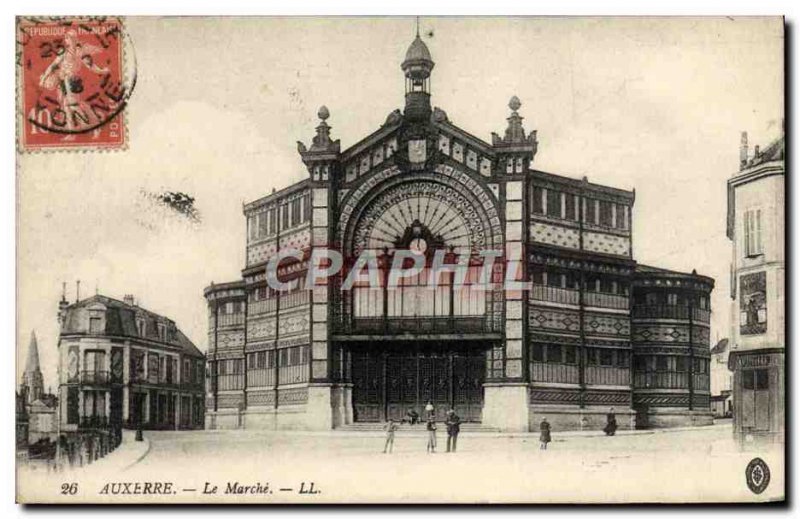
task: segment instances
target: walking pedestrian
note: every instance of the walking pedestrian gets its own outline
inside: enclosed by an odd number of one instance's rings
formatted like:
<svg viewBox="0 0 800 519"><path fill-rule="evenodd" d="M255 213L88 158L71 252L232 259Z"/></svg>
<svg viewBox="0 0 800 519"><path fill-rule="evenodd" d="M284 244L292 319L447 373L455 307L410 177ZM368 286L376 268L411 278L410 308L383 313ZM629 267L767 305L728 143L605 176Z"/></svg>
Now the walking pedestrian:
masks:
<svg viewBox="0 0 800 519"><path fill-rule="evenodd" d="M395 431L397 430L398 426L393 419L389 419L387 423L384 427L386 431L386 438L383 453L391 453L393 448L394 439L395 435Z"/></svg>
<svg viewBox="0 0 800 519"><path fill-rule="evenodd" d="M547 450L547 445L551 440L551 427L545 416L543 419L540 425L540 450Z"/></svg>
<svg viewBox="0 0 800 519"><path fill-rule="evenodd" d="M451 407L447 414L446 424L448 437L447 440L447 452L456 452L458 434L460 431L460 418Z"/></svg>
<svg viewBox="0 0 800 519"><path fill-rule="evenodd" d="M435 417L435 412L434 407L431 401L428 401L425 407L426 417L427 420L433 420Z"/></svg>
<svg viewBox="0 0 800 519"><path fill-rule="evenodd" d="M432 453L436 453L436 426L435 422L432 418L427 421L426 428L428 432L427 452Z"/></svg>
<svg viewBox="0 0 800 519"><path fill-rule="evenodd" d="M613 436L617 428L616 418L615 417L614 408L612 407L607 415L607 421L606 425L603 430L607 436Z"/></svg>

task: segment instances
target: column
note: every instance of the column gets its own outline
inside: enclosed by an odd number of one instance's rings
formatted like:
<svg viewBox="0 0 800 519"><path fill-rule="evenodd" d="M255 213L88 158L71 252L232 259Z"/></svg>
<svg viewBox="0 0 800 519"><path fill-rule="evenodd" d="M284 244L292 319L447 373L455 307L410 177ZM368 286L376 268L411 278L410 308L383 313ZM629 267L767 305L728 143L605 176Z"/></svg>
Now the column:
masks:
<svg viewBox="0 0 800 519"><path fill-rule="evenodd" d="M484 397L483 422L506 431L529 431L528 393L524 363L525 355L524 348L523 327L524 308L523 299L526 292L522 290L510 290L508 286L504 288L505 308L505 360L502 380L485 384ZM523 180L506 182L506 197L505 210L506 230L505 261L506 275L505 280L526 281L525 270L526 251L525 246L524 197Z"/></svg>
<svg viewBox="0 0 800 519"><path fill-rule="evenodd" d="M307 426L311 429L327 430L334 426L329 377L329 363L330 357L328 315L328 306L330 298L330 279L319 279L312 290L311 317L310 380L307 407ZM325 249L330 246L329 233L329 202L330 190L326 187L313 187L311 191L312 212L311 223L311 234L312 246L316 249Z"/></svg>

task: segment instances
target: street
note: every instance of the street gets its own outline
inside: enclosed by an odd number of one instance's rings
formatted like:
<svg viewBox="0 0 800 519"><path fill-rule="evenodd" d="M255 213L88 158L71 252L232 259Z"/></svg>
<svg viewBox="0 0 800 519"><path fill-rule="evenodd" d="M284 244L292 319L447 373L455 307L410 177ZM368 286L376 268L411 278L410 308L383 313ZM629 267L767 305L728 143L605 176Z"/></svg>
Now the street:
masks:
<svg viewBox="0 0 800 519"><path fill-rule="evenodd" d="M151 447L145 456L131 467L114 474L89 467L75 473L87 498L115 502L287 502L310 503L339 502L533 502L540 503L751 501L778 499L783 493L783 464L781 451L739 452L731 439L729 421L719 425L679 431L661 430L622 433L615 437L553 432L554 441L545 452L539 449L538 434L461 433L457 453L445 453L446 434L439 432L437 454L425 453L426 437L423 431L398 431L393 454L382 454L384 439L380 433L343 432L229 431L145 432ZM101 494L104 484L115 482L170 482L175 489L166 495ZM764 494L754 495L745 484L745 466L758 455L770 466L771 481Z"/></svg>

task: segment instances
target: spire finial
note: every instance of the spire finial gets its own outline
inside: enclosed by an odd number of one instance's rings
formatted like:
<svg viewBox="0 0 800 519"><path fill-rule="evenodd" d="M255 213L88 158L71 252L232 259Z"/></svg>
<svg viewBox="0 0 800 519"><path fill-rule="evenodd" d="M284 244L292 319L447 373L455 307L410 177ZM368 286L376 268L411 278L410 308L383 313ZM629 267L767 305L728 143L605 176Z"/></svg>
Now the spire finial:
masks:
<svg viewBox="0 0 800 519"><path fill-rule="evenodd" d="M420 37L419 24L419 16L416 16L416 37L418 38Z"/></svg>

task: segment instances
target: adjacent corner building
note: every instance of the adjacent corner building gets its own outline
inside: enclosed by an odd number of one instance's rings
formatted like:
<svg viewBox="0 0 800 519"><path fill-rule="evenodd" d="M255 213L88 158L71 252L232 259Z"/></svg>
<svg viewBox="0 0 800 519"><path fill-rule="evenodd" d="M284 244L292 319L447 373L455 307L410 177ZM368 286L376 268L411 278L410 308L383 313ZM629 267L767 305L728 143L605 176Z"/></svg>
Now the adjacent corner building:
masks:
<svg viewBox="0 0 800 519"><path fill-rule="evenodd" d="M405 81L405 107L390 112L375 131L345 149L331 135L331 113L323 105L311 144L297 143L307 179L244 205L246 262L238 280L208 286L204 293L209 310L207 428L347 428L349 424L401 419L411 408L422 414L427 401L433 404L440 421L451 406L463 419L506 431L532 431L545 415L556 430L602 427L612 407L622 428L711 424L709 373L709 297L715 281L705 276L637 264L632 245L635 192L540 170L533 164L539 145L537 130L525 131L519 98L511 97L504 130L487 141L460 128L443 109L431 105L434 62L426 44L417 35L400 65ZM492 290L455 289L451 273L433 289L426 285L428 270L390 289L381 274L381 288L358 286L343 291L342 281L362 253L369 252L384 270L401 249L424 255L429 270L435 251L474 256L489 250L503 252L492 274ZM344 272L323 282L305 286L311 250L331 247L343 255ZM275 290L267 283L267 265L272 258L289 249L304 252L293 260L280 263L277 275L289 288ZM532 285L524 290L505 290L502 282L511 271ZM469 265L469 279L477 279L479 266Z"/></svg>
<svg viewBox="0 0 800 519"><path fill-rule="evenodd" d="M747 134L743 132L740 153L740 169L728 181L727 237L732 241L731 282L731 321L729 367L733 373L733 424L735 436L741 441L764 440L782 442L784 438L785 360L785 225L785 134L781 136L763 150L756 146L752 154L748 150Z"/></svg>
<svg viewBox="0 0 800 519"><path fill-rule="evenodd" d="M58 345L59 353L59 377L60 433L66 434L112 426L116 427L154 429L202 429L204 422L204 354L179 330L174 321L138 306L132 296L126 296L123 302L100 294L70 304L62 299L59 305L59 320L61 327Z"/></svg>

